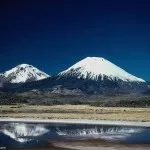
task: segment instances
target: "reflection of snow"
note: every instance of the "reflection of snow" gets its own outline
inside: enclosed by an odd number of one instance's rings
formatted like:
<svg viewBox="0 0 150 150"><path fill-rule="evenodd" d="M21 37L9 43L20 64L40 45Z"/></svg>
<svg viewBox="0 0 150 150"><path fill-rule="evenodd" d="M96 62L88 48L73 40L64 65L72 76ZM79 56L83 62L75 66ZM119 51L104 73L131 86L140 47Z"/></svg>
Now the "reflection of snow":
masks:
<svg viewBox="0 0 150 150"><path fill-rule="evenodd" d="M123 141L128 139L130 137L136 136L137 134L142 132L145 129L143 128L130 127L120 126L107 126L103 125L103 126L94 125L90 126L80 125L74 125L72 126L64 124L65 125L52 125L50 124L45 126L44 124L37 124L13 123L9 123L7 124L3 124L3 126L1 126L1 132L6 135L19 142L25 142L30 141L35 139L39 139L39 136L42 136L44 133L45 135L44 136L49 136L46 138L53 138L54 135L62 138L69 139L67 138L80 139L101 139L115 141L115 140L119 141ZM45 134L45 133L47 133L49 134Z"/></svg>
<svg viewBox="0 0 150 150"><path fill-rule="evenodd" d="M64 129L66 130L61 130L57 129L57 133L60 135L71 137L80 137L99 138L107 140L117 140L117 139L119 140L124 139L130 136L130 135L141 131L141 129L127 128L121 127L123 128L117 128L113 127L107 128L99 127L101 128L94 127L96 128L78 129L74 129L70 130Z"/></svg>
<svg viewBox="0 0 150 150"><path fill-rule="evenodd" d="M2 132L6 135L9 136L15 140L21 142L25 142L30 141L32 137L43 135L44 133L48 132L48 130L42 126L40 125L22 124L24 123L19 124L21 123L13 123L6 125L2 131L0 132Z"/></svg>

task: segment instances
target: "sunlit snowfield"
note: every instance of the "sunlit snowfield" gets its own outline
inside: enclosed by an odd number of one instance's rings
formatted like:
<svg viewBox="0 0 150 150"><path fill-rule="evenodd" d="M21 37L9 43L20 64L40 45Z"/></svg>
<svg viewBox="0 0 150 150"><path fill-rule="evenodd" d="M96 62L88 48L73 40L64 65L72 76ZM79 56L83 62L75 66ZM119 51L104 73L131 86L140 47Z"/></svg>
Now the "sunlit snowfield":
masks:
<svg viewBox="0 0 150 150"><path fill-rule="evenodd" d="M11 149L35 149L37 150L38 148L42 150L51 149L58 149L56 150L66 149L93 150L120 150L118 149L127 150L150 150L150 128L145 128L118 126L113 126L91 125L80 125L58 124L60 125L54 124L37 124L31 123L33 124L17 123L0 123L0 147Z"/></svg>

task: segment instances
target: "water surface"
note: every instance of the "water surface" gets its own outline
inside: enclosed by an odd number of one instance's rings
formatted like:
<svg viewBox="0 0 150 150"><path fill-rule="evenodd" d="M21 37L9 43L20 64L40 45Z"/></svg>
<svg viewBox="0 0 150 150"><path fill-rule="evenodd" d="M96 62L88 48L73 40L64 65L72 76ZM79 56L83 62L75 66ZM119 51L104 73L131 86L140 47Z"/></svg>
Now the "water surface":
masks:
<svg viewBox="0 0 150 150"><path fill-rule="evenodd" d="M38 123L0 123L0 147L8 149L20 149L43 150L52 149L57 150L66 149L95 150L122 150L150 150L150 128L139 127L121 126L98 125L70 124L64 124L42 123L44 124Z"/></svg>

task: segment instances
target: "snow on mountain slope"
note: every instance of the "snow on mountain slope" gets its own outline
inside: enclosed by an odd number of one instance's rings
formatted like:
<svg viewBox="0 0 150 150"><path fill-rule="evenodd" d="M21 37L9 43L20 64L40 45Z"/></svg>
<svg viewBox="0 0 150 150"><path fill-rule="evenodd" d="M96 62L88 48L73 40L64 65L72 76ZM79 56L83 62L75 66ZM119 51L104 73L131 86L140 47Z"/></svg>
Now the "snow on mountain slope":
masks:
<svg viewBox="0 0 150 150"><path fill-rule="evenodd" d="M13 68L12 69L1 74L0 75L0 81L4 82L17 83L23 83L31 81L35 81L44 79L49 77L49 75L32 66L33 65L24 64L20 64L22 65L19 65Z"/></svg>
<svg viewBox="0 0 150 150"><path fill-rule="evenodd" d="M119 67L107 60L103 58L99 57L88 57L80 61L66 70L60 73L59 72L59 76L77 76L75 77L80 78L82 77L86 79L87 78L89 78L93 80L97 80L100 75L102 80L106 77L110 80L115 80L113 79L121 80L127 82L146 82L143 79L135 77Z"/></svg>

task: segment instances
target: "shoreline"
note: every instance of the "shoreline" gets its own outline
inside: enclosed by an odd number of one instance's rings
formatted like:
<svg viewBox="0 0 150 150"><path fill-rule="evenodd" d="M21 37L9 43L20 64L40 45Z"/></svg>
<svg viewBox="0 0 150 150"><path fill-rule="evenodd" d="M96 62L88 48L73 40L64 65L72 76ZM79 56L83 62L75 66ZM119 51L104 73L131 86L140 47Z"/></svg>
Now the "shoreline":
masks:
<svg viewBox="0 0 150 150"><path fill-rule="evenodd" d="M55 124L72 124L89 125L103 125L114 126L112 125L117 126L124 126L137 127L141 127L150 128L150 122L131 121L119 121L103 120L96 120L80 119L43 119L27 118L0 118L0 123L38 123Z"/></svg>

